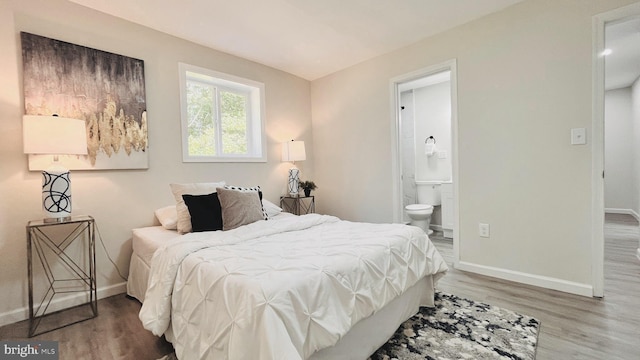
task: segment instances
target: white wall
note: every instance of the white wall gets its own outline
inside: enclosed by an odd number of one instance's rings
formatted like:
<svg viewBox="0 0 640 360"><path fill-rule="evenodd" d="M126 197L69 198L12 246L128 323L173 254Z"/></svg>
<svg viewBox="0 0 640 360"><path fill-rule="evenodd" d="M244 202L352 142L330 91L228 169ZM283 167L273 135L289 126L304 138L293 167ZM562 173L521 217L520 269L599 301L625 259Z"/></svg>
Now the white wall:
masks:
<svg viewBox="0 0 640 360"><path fill-rule="evenodd" d="M417 151L416 156L416 180L421 181L448 181L452 180L451 143L451 87L448 81L419 88L414 90L415 102L415 139ZM446 152L446 158L440 158L437 153L431 156L425 155L425 140L430 136L434 136L436 143L436 152Z"/></svg>
<svg viewBox="0 0 640 360"><path fill-rule="evenodd" d="M636 135L635 130L631 87L605 91L605 180L604 184L605 208L611 212L628 212L638 216L639 210L640 182L638 182L637 157L634 144L640 140Z"/></svg>
<svg viewBox="0 0 640 360"><path fill-rule="evenodd" d="M392 185L392 121L390 79L454 58L457 62L459 165L459 260L470 270L500 275L577 293L590 294L592 282L591 256L591 151L591 145L574 146L570 145L570 129L592 127L592 16L630 3L626 0L530 0L407 47L312 82L312 112L316 178L322 185L320 210L353 220L389 222L393 220ZM478 222L491 224L491 238L478 237ZM338 190L347 187L348 194Z"/></svg>
<svg viewBox="0 0 640 360"><path fill-rule="evenodd" d="M25 31L144 60L149 124L149 170L73 171L73 208L75 214L89 214L94 216L108 251L126 275L131 251L130 237L132 228L152 225L154 221L153 210L173 202L168 183L225 180L229 183L241 185L262 185L266 198L277 203L280 194L285 192L288 163L280 162L280 143L290 139L304 140L307 145L307 160L298 164L307 177L313 178L313 161L314 153L310 121L310 82L259 64L222 53L102 14L64 0L1 0L0 5L0 108L0 252L0 325L25 318L27 303L27 271L25 225L28 220L41 218L41 173L27 171L27 157L22 152L22 129L23 99L21 81L21 56L19 32ZM266 89L266 118L268 163L238 164L182 163L181 156L178 62L183 62L262 82ZM98 245L98 287L102 296L123 291L122 282Z"/></svg>

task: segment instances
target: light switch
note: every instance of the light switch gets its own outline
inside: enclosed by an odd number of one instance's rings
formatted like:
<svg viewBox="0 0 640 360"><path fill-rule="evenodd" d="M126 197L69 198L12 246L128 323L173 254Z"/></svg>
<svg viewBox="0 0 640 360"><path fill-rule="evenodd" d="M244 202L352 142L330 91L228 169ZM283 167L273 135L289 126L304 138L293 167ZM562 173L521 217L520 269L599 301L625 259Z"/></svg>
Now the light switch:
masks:
<svg viewBox="0 0 640 360"><path fill-rule="evenodd" d="M485 238L491 237L490 236L490 225L485 223L479 223L479 236Z"/></svg>
<svg viewBox="0 0 640 360"><path fill-rule="evenodd" d="M438 151L437 156L438 154L438 159L446 159L447 157L447 151Z"/></svg>
<svg viewBox="0 0 640 360"><path fill-rule="evenodd" d="M574 128L572 129L571 130L571 144L574 145L581 145L586 144L586 128Z"/></svg>

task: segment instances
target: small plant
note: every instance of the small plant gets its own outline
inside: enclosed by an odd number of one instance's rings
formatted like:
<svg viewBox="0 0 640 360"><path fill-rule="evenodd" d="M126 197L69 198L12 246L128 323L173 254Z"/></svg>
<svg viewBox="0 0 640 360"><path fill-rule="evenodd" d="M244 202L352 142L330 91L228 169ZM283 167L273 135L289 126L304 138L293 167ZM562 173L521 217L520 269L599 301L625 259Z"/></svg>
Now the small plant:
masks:
<svg viewBox="0 0 640 360"><path fill-rule="evenodd" d="M314 190L317 188L316 184L312 181L302 181L299 183L299 187L305 190Z"/></svg>
<svg viewBox="0 0 640 360"><path fill-rule="evenodd" d="M308 197L310 196L312 190L316 189L317 187L313 181L302 181L299 183L299 187L303 189L304 191L305 196Z"/></svg>

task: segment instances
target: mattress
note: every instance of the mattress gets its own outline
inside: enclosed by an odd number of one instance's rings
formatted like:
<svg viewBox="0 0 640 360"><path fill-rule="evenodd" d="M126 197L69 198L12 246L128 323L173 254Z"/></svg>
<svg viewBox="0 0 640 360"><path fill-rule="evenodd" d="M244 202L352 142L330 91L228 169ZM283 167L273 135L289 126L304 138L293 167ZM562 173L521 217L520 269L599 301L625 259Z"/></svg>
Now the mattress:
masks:
<svg viewBox="0 0 640 360"><path fill-rule="evenodd" d="M170 240L182 235L180 235L176 230L168 230L160 226L153 226L151 227L147 227L135 229L132 231L133 235L132 242L133 253L137 255L146 265L150 266L152 257L156 250L165 244Z"/></svg>

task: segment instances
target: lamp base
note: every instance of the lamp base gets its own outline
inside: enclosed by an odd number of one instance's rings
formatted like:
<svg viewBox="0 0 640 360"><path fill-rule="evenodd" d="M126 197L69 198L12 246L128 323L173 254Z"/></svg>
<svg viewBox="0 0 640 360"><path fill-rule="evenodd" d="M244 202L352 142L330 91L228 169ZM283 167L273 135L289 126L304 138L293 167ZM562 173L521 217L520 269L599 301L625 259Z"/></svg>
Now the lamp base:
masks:
<svg viewBox="0 0 640 360"><path fill-rule="evenodd" d="M71 190L70 171L54 162L52 166L42 172L43 177L42 186L42 205L45 218L44 222L63 222L69 220L71 216Z"/></svg>
<svg viewBox="0 0 640 360"><path fill-rule="evenodd" d="M289 195L293 197L298 196L299 192L299 174L300 170L295 167L293 167L289 169L289 173L288 184Z"/></svg>

